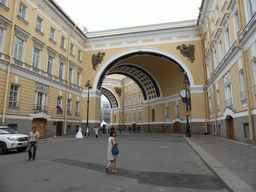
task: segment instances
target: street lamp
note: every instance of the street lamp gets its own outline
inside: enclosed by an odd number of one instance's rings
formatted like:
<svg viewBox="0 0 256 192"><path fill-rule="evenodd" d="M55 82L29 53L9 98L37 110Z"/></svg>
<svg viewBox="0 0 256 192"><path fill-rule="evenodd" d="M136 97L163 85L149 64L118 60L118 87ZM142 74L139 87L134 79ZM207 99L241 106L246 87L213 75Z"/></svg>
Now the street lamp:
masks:
<svg viewBox="0 0 256 192"><path fill-rule="evenodd" d="M186 73L185 72L185 77L183 83L183 88L180 92L180 97L182 98L182 102L185 103L186 103L186 114L187 118L186 133L186 137L191 137L190 130L189 119L188 119L190 114L189 113L190 108L191 110L190 98L189 81Z"/></svg>
<svg viewBox="0 0 256 192"><path fill-rule="evenodd" d="M87 126L88 128L88 124L89 110L89 89L92 89L91 82L90 84L90 79L89 79L86 84L85 87L88 87L88 94L87 107ZM85 134L86 136L86 133Z"/></svg>

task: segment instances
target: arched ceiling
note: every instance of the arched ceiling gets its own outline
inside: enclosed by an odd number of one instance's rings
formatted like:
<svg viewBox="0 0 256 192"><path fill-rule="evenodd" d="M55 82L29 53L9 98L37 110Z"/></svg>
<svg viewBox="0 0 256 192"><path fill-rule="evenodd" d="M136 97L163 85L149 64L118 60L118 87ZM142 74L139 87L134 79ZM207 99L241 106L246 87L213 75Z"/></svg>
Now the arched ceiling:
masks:
<svg viewBox="0 0 256 192"><path fill-rule="evenodd" d="M118 103L116 98L114 94L107 89L103 87L101 88L101 92L109 101L111 108L118 108Z"/></svg>
<svg viewBox="0 0 256 192"><path fill-rule="evenodd" d="M144 52L134 52L136 53L131 53L118 58L118 59L114 60L110 65L108 65L101 75L97 87L100 91L103 81L107 75L116 74L120 74L128 76L130 78L137 83L141 90L143 94L144 100L150 99L154 99L158 97L161 97L161 91L154 77L148 72L141 67L138 61L143 62L143 58L152 58L152 60L158 60L159 61L163 59L168 61L171 64L177 65L181 72L184 72L184 69L174 60L173 59L158 53ZM154 64L157 65L157 63Z"/></svg>

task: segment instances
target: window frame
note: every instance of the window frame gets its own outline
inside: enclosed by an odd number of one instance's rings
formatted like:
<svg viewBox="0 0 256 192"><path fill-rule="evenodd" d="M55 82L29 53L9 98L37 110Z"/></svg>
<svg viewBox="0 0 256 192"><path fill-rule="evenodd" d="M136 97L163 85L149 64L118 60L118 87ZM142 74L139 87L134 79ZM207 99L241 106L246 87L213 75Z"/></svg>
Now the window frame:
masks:
<svg viewBox="0 0 256 192"><path fill-rule="evenodd" d="M41 17L37 16L36 29L41 32L43 32L43 19ZM40 21L40 22L39 23L39 21Z"/></svg>
<svg viewBox="0 0 256 192"><path fill-rule="evenodd" d="M20 91L20 86L15 84L11 84L10 91L9 100L9 108L19 108ZM13 90L12 87L17 87L17 90ZM14 96L15 94L16 92L16 97ZM11 103L13 104L10 105L10 103ZM15 107L14 105L15 102ZM12 100L11 98L12 96Z"/></svg>

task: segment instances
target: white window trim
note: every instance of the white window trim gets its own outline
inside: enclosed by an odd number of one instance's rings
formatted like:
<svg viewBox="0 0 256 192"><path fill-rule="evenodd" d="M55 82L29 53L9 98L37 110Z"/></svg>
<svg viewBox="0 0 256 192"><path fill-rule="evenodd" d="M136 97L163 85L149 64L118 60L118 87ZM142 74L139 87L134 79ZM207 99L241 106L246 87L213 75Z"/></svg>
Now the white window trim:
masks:
<svg viewBox="0 0 256 192"><path fill-rule="evenodd" d="M245 12L246 14L246 18L247 24L251 19L253 14L254 15L256 11L256 2L253 0L252 1L250 0L244 0L245 2L244 1L245 5L245 10L246 8ZM252 7L252 11L253 11L252 15L249 15L249 11L250 13L249 9L250 5L249 6L248 1L250 1L252 2L253 6L250 7Z"/></svg>
<svg viewBox="0 0 256 192"><path fill-rule="evenodd" d="M16 84L12 84L10 85L17 86L18 87L17 96L16 103L17 101L16 105L16 108L19 108L20 92L20 90L21 86ZM11 91L11 86L10 88L10 93ZM14 106L9 106L9 105L7 106L12 107ZM10 96L9 95L9 97L10 97ZM9 101L10 101L10 100L9 99Z"/></svg>
<svg viewBox="0 0 256 192"><path fill-rule="evenodd" d="M26 21L27 21L28 11L28 6L26 5L22 2L20 2L18 14L18 16ZM25 8L25 11L24 16L23 18L20 14L20 7L21 3Z"/></svg>
<svg viewBox="0 0 256 192"><path fill-rule="evenodd" d="M0 16L0 28L2 28L2 37L0 41L1 42L0 45L0 52L4 52L6 35L6 31L7 27L11 22L2 16Z"/></svg>
<svg viewBox="0 0 256 192"><path fill-rule="evenodd" d="M41 32L43 32L44 21L43 20L41 17L37 16L36 29L40 31ZM41 21L41 24L40 29L37 28L38 24L38 17Z"/></svg>
<svg viewBox="0 0 256 192"><path fill-rule="evenodd" d="M56 29L55 29L52 27L50 27L50 38L49 36L50 40L51 40L55 41L56 37ZM53 30L53 39L52 36L52 28Z"/></svg>

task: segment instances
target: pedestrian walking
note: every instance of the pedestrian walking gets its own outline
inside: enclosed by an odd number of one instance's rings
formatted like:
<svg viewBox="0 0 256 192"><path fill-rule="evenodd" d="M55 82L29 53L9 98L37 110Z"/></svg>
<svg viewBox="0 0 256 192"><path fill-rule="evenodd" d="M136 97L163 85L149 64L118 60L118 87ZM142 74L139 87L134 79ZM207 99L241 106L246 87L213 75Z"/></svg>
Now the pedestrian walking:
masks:
<svg viewBox="0 0 256 192"><path fill-rule="evenodd" d="M116 132L111 130L110 135L108 139L108 143L107 154L109 162L106 168L106 172L108 173L109 172L109 168L112 164L112 173L117 173L117 171L115 169L116 163L116 159L119 158L119 154L112 154L112 150L113 146L117 146L118 142L118 140L116 138Z"/></svg>
<svg viewBox="0 0 256 192"><path fill-rule="evenodd" d="M83 138L82 129L83 128L79 127L78 131L75 137L78 138Z"/></svg>
<svg viewBox="0 0 256 192"><path fill-rule="evenodd" d="M33 156L33 159L31 160L35 160L37 147L38 145L40 135L39 132L36 131L36 127L33 127L32 130L33 131L29 133L27 142L28 148L28 154L29 156L28 161L30 161ZM31 150L33 146L33 155L31 151Z"/></svg>
<svg viewBox="0 0 256 192"><path fill-rule="evenodd" d="M129 126L128 130L131 135L131 127Z"/></svg>
<svg viewBox="0 0 256 192"><path fill-rule="evenodd" d="M123 128L119 127L120 136L122 133L122 129Z"/></svg>
<svg viewBox="0 0 256 192"><path fill-rule="evenodd" d="M133 126L133 131L135 135L136 132L136 126Z"/></svg>
<svg viewBox="0 0 256 192"><path fill-rule="evenodd" d="M88 138L89 134L89 128L87 126L86 131L86 138Z"/></svg>
<svg viewBox="0 0 256 192"><path fill-rule="evenodd" d="M140 133L141 128L142 127L138 126L137 133Z"/></svg>
<svg viewBox="0 0 256 192"><path fill-rule="evenodd" d="M98 138L99 132L99 128L97 127L95 128L93 128L95 132L96 141Z"/></svg>

